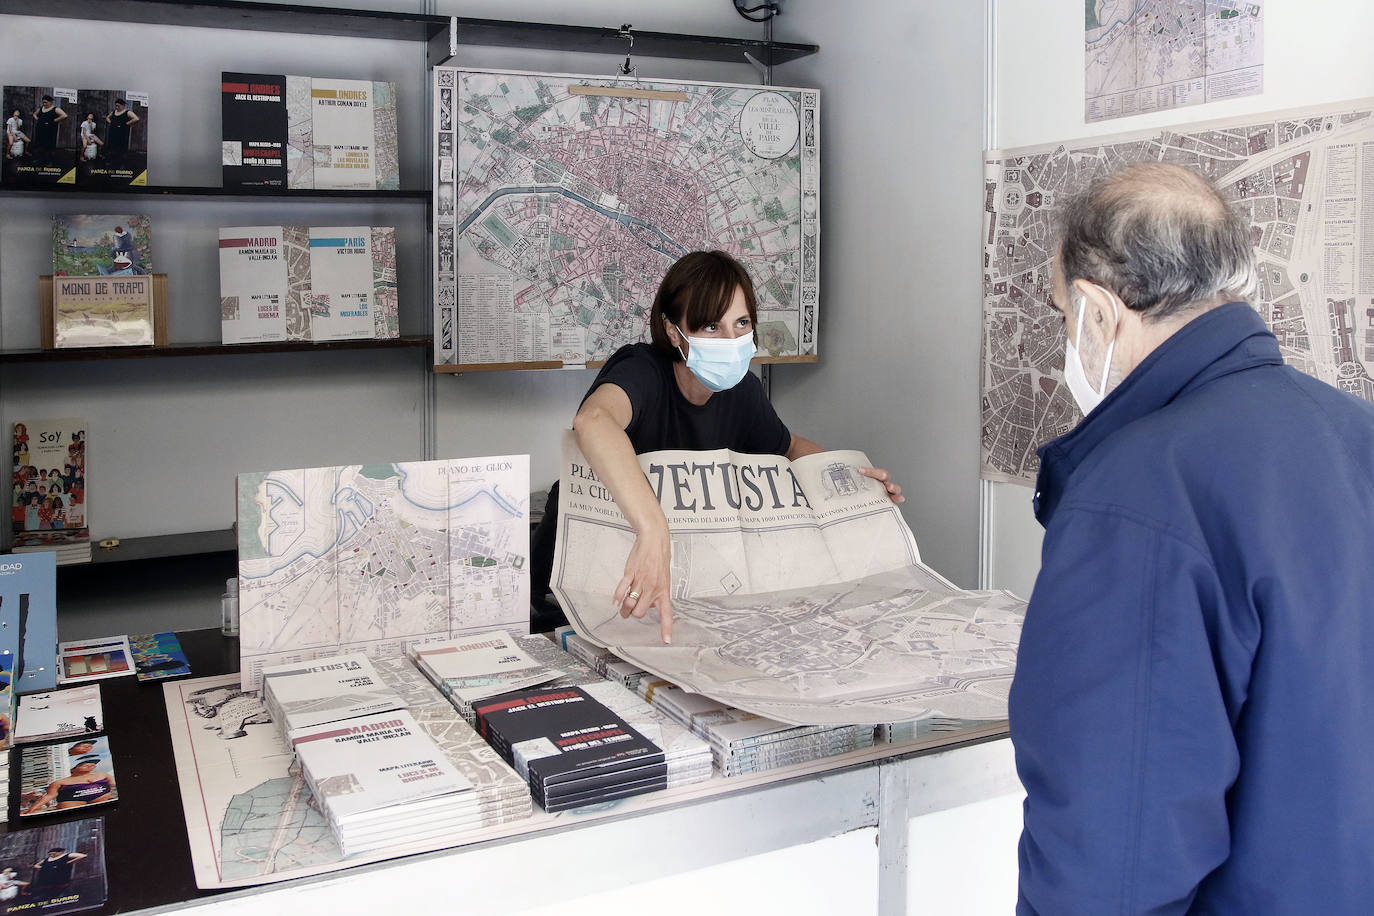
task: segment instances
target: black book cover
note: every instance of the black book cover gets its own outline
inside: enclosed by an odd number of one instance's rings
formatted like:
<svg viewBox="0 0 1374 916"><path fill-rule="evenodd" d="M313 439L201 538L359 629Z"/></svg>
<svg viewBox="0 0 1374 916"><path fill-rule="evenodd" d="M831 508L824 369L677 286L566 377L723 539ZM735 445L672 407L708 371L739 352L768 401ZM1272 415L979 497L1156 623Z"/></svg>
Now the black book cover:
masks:
<svg viewBox="0 0 1374 916"><path fill-rule="evenodd" d="M36 912L51 916L98 907L105 903L107 895L104 826L103 818L87 818L9 832L0 837L0 908L9 913Z"/></svg>
<svg viewBox="0 0 1374 916"><path fill-rule="evenodd" d="M78 184L97 187L147 186L148 181L149 98L147 93L121 89L83 89L78 91L74 125Z"/></svg>
<svg viewBox="0 0 1374 916"><path fill-rule="evenodd" d="M509 692L475 705L480 732L542 796L547 787L568 781L666 763L663 751L579 687L532 689Z"/></svg>
<svg viewBox="0 0 1374 916"><path fill-rule="evenodd" d="M50 87L7 86L1 92L5 125L2 176L4 183L17 185L74 184L76 179L77 94L74 90Z"/></svg>
<svg viewBox="0 0 1374 916"><path fill-rule="evenodd" d="M224 187L287 188L288 119L285 75L222 72L221 93L222 141L222 177Z"/></svg>

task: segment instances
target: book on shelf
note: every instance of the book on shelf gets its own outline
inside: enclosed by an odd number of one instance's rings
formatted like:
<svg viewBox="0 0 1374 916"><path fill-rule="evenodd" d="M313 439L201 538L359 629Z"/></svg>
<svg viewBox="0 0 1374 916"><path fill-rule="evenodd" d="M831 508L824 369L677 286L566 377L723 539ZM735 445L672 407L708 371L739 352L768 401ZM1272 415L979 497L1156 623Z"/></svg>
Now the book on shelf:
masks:
<svg viewBox="0 0 1374 916"><path fill-rule="evenodd" d="M77 184L95 187L119 187L146 186L148 182L149 95L145 92L122 89L82 89L77 92L75 119L76 138Z"/></svg>
<svg viewBox="0 0 1374 916"><path fill-rule="evenodd" d="M109 745L107 737L84 737L57 744L23 746L18 751L20 761L19 814L23 817L55 813L118 801L118 793Z"/></svg>
<svg viewBox="0 0 1374 916"><path fill-rule="evenodd" d="M15 421L12 430L13 480L12 503L12 543L14 552L56 551L59 561L89 560L89 525L85 484L87 428L84 418Z"/></svg>
<svg viewBox="0 0 1374 916"><path fill-rule="evenodd" d="M389 82L225 71L221 75L222 170L224 187L362 190L399 188L396 121L395 84Z"/></svg>
<svg viewBox="0 0 1374 916"><path fill-rule="evenodd" d="M399 336L394 227L366 227L248 226L219 229L222 335L225 344L277 341L323 341L353 339L392 339Z"/></svg>
<svg viewBox="0 0 1374 916"><path fill-rule="evenodd" d="M155 341L155 329L150 220L146 215L64 214L53 216L52 233L53 276L53 341L55 347L151 346Z"/></svg>
<svg viewBox="0 0 1374 916"><path fill-rule="evenodd" d="M12 692L18 694L55 689L57 683L56 558L50 551L26 555L10 554L0 564L0 646L12 653L5 661L14 661L9 676Z"/></svg>
<svg viewBox="0 0 1374 916"><path fill-rule="evenodd" d="M264 669L262 691L265 705L283 734L289 738L303 730L352 718L403 709L406 701L381 679L369 659L359 652L301 662L274 666Z"/></svg>
<svg viewBox="0 0 1374 916"><path fill-rule="evenodd" d="M78 122L76 89L6 85L0 90L5 120L5 146L0 179L9 184L76 184Z"/></svg>
<svg viewBox="0 0 1374 916"><path fill-rule="evenodd" d="M37 825L0 834L0 904L10 913L34 912L52 916L92 909L104 905L108 892L105 859L104 819L95 817Z"/></svg>
<svg viewBox="0 0 1374 916"><path fill-rule="evenodd" d="M19 699L14 739L18 743L29 743L97 734L105 730L99 684L87 684L56 691L27 694Z"/></svg>

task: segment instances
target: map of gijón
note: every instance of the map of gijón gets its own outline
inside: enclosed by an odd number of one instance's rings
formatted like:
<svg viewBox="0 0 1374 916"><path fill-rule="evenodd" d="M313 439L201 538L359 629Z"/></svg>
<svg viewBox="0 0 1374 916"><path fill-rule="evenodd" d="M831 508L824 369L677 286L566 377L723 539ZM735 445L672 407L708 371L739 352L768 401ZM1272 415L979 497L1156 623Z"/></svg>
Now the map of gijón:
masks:
<svg viewBox="0 0 1374 916"><path fill-rule="evenodd" d="M1073 428L1081 417L1062 379L1065 337L1060 316L1051 304L1051 261L1055 246L1053 218L1056 205L1098 177L1137 162L1171 162L1194 168L1214 179L1249 221L1261 274L1252 301L1274 334L1289 365L1374 402L1374 119L1374 98L1349 103L1188 126L1187 132L1163 131L990 153L986 161L984 211L984 317L982 380L982 477L1031 485L1038 469L1036 447Z"/></svg>
<svg viewBox="0 0 1374 916"><path fill-rule="evenodd" d="M528 456L511 456L247 473L238 478L238 520L240 644L244 689L257 689L262 667L351 651L362 651L373 657L399 655L416 643L499 626L528 632Z"/></svg>
<svg viewBox="0 0 1374 916"><path fill-rule="evenodd" d="M669 265L691 250L722 249L742 262L755 282L759 308L760 357L815 356L819 282L819 94L814 90L563 76L440 68L435 70L435 360L438 365L556 363L571 367L605 359L622 345L648 339L647 315L655 292Z"/></svg>

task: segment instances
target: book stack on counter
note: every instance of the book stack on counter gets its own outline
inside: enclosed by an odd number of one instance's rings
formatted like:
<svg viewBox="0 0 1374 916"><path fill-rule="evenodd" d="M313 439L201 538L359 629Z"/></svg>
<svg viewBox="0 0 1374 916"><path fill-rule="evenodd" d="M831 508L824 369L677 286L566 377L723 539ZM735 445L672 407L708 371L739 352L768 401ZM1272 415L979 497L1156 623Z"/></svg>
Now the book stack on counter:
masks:
<svg viewBox="0 0 1374 916"><path fill-rule="evenodd" d="M936 716L921 719L876 725L875 744L897 744L906 743L937 734L950 733L988 724L987 720L974 720Z"/></svg>
<svg viewBox="0 0 1374 916"><path fill-rule="evenodd" d="M565 674L561 668L542 664L522 650L514 637L504 630L493 631L418 645L410 650L415 665L448 699L469 724L475 724L473 703L513 690L552 682Z"/></svg>
<svg viewBox="0 0 1374 916"><path fill-rule="evenodd" d="M403 697L382 680L366 656L356 653L264 669L263 702L296 754L303 776L345 855L451 833L476 821L478 801L471 782L459 773L406 709Z"/></svg>
<svg viewBox="0 0 1374 916"><path fill-rule="evenodd" d="M616 682L643 697L644 693L639 690L642 681L657 679L636 665L619 658L607 648L596 646L565 625L554 632L554 640L567 652L605 679Z"/></svg>
<svg viewBox="0 0 1374 916"><path fill-rule="evenodd" d="M407 658L395 657L375 660L374 664L379 675L405 699L409 711L420 727L439 748L449 762L472 783L477 803L477 820L472 824L473 828L492 826L528 818L532 810L532 802L527 784L459 715L455 708Z"/></svg>

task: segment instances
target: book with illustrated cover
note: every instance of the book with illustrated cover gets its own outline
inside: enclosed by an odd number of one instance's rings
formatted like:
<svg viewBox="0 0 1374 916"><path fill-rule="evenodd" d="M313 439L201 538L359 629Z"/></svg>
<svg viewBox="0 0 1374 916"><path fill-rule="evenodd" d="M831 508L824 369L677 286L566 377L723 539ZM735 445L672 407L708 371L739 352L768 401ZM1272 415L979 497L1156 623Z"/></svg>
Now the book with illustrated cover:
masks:
<svg viewBox="0 0 1374 916"><path fill-rule="evenodd" d="M403 709L406 701L378 676L369 659L359 652L263 669L263 691L264 703L284 734L291 736L304 729L351 718Z"/></svg>
<svg viewBox="0 0 1374 916"><path fill-rule="evenodd" d="M78 418L16 421L13 426L13 446L12 541L15 551L26 548L59 550L66 544L74 544L89 556L89 534L85 481L86 459L86 421Z"/></svg>
<svg viewBox="0 0 1374 916"><path fill-rule="evenodd" d="M93 639L63 642L58 644L58 684L71 684L131 675L135 673L132 652L127 635L120 635Z"/></svg>
<svg viewBox="0 0 1374 916"><path fill-rule="evenodd" d="M88 684L57 691L28 694L20 698L14 739L18 744L96 734L105 730L99 684Z"/></svg>
<svg viewBox="0 0 1374 916"><path fill-rule="evenodd" d="M7 184L75 184L77 168L78 109L77 90L57 87L6 86L0 91L5 121L5 143L0 178Z"/></svg>
<svg viewBox="0 0 1374 916"><path fill-rule="evenodd" d="M132 635L130 641L138 681L159 680L191 674L191 668L175 632Z"/></svg>
<svg viewBox="0 0 1374 916"><path fill-rule="evenodd" d="M108 740L104 737L84 737L73 741L49 745L31 745L20 748L19 815L23 817L54 813L118 801L118 793Z"/></svg>
<svg viewBox="0 0 1374 916"><path fill-rule="evenodd" d="M6 556L0 564L0 647L10 652L9 656L0 655L7 665L12 661L9 677L11 692L15 694L52 690L57 686L56 559L55 552L45 551L30 554Z"/></svg>
<svg viewBox="0 0 1374 916"><path fill-rule="evenodd" d="M149 95L145 92L125 89L81 89L77 94L75 117L77 176L77 183L97 187L120 187L145 186L148 182Z"/></svg>
<svg viewBox="0 0 1374 916"><path fill-rule="evenodd" d="M38 913L53 916L97 908L105 903L108 891L105 861L104 819L95 817L29 827L0 835L0 905L9 913Z"/></svg>
<svg viewBox="0 0 1374 916"><path fill-rule="evenodd" d="M224 72L221 76L222 179L224 188L287 188L287 139L286 75Z"/></svg>
<svg viewBox="0 0 1374 916"><path fill-rule="evenodd" d="M144 215L68 214L54 216L52 227L54 344L57 348L99 346L148 346L154 344L154 323L150 219Z"/></svg>

